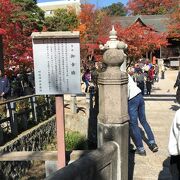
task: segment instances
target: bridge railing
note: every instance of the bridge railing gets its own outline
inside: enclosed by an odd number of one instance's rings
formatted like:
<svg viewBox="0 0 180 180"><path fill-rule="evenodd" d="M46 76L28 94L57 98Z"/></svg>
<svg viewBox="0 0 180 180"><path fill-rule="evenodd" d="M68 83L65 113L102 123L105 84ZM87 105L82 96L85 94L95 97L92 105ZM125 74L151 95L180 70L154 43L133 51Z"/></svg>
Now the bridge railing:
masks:
<svg viewBox="0 0 180 180"><path fill-rule="evenodd" d="M120 169L118 169L118 163L120 163L119 156L119 151L118 144L113 141L109 141L99 148L90 152L86 154L82 157L65 167L57 171L46 178L46 180L52 180L56 179L67 180L73 180L71 179L78 180L119 180L120 178Z"/></svg>
<svg viewBox="0 0 180 180"><path fill-rule="evenodd" d="M31 96L26 96L6 101L0 103L0 145L2 145L7 141L10 139L15 137L22 132L47 119L53 115L55 114L55 103L54 96L50 96L46 95L42 96L30 95Z"/></svg>

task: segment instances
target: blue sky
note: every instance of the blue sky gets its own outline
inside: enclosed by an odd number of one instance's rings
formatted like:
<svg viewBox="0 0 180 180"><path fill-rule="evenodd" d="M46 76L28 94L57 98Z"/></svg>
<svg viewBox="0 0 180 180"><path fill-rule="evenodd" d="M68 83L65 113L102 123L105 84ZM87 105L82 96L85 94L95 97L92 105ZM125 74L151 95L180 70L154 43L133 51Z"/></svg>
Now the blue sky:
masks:
<svg viewBox="0 0 180 180"><path fill-rule="evenodd" d="M113 3L122 2L120 3L126 4L128 0L86 0L87 3L98 5L98 7L102 7L110 5ZM38 4L40 2L46 2L55 1L59 1L57 0L37 0ZM58 0L60 1L62 0Z"/></svg>

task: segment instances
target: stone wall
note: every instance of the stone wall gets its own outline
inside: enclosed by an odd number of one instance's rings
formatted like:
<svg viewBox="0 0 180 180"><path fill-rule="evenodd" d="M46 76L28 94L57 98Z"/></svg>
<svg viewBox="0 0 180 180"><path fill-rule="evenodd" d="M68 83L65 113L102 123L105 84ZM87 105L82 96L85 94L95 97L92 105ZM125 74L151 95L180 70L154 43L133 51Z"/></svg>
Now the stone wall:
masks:
<svg viewBox="0 0 180 180"><path fill-rule="evenodd" d="M29 130L23 133L13 140L8 143L4 146L0 148L0 153L3 153L15 151L39 151L43 150L43 146L49 143L55 135L56 130L55 123L55 116L54 116L48 120L43 122ZM26 171L28 169L31 167L31 161L13 161L11 162L3 161L1 162L0 163L0 179L20 179L20 178Z"/></svg>

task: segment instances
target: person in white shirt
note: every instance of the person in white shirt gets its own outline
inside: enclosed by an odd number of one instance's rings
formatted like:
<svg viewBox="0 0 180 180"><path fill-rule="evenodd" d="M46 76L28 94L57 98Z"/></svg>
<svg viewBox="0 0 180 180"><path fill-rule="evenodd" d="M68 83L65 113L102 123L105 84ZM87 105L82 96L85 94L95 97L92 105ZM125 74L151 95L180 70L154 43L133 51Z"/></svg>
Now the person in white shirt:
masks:
<svg viewBox="0 0 180 180"><path fill-rule="evenodd" d="M172 175L173 179L174 180L180 180L180 109L176 111L172 124L170 131L169 140L168 148L170 156L171 156L170 161L170 171Z"/></svg>
<svg viewBox="0 0 180 180"><path fill-rule="evenodd" d="M140 155L145 156L146 154L146 152L143 145L142 137L140 129L138 125L138 119L141 124L147 135L148 141L148 145L151 151L156 152L158 151L158 147L155 141L153 133L146 119L145 110L145 104L144 99L141 93L141 91L137 86L135 82L134 82L132 78L128 73L128 112L130 119L129 125L130 127L130 133L137 149L136 148L136 153Z"/></svg>

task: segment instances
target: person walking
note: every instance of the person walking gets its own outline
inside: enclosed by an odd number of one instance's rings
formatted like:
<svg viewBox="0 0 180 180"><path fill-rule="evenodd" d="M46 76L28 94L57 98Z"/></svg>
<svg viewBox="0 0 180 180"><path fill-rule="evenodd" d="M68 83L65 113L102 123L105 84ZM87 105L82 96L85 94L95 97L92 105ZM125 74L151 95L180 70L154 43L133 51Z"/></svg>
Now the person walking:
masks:
<svg viewBox="0 0 180 180"><path fill-rule="evenodd" d="M137 85L141 90L142 95L144 95L144 82L145 76L141 69L139 69L139 71L137 73L136 77L136 81Z"/></svg>
<svg viewBox="0 0 180 180"><path fill-rule="evenodd" d="M170 156L170 171L172 175L172 180L180 180L180 109L176 111L171 127L170 131L168 147L169 152Z"/></svg>
<svg viewBox="0 0 180 180"><path fill-rule="evenodd" d="M146 134L147 134L148 142L149 149L153 152L157 152L158 151L158 147L155 141L155 139L152 131L146 119L145 110L145 104L144 99L141 93L141 91L137 86L135 82L134 82L132 78L128 73L128 112L130 119L129 123L130 129L130 133L134 142L136 149L135 153L140 155L145 156L146 154L145 148L144 147L141 133L140 129L138 125L138 118Z"/></svg>
<svg viewBox="0 0 180 180"><path fill-rule="evenodd" d="M89 69L86 69L86 70L83 75L82 78L83 82L84 82L86 87L85 90L86 94L88 92L88 88L90 85L91 77L91 73Z"/></svg>
<svg viewBox="0 0 180 180"><path fill-rule="evenodd" d="M8 78L5 76L4 75L1 69L0 71L0 95L1 101L5 101L3 100L6 99L8 94L10 90L10 84Z"/></svg>
<svg viewBox="0 0 180 180"><path fill-rule="evenodd" d="M155 82L159 82L159 68L158 64L155 64Z"/></svg>
<svg viewBox="0 0 180 180"><path fill-rule="evenodd" d="M147 76L146 83L146 88L147 92L146 90L146 95L151 95L152 83L151 79L148 77Z"/></svg>

